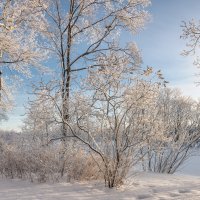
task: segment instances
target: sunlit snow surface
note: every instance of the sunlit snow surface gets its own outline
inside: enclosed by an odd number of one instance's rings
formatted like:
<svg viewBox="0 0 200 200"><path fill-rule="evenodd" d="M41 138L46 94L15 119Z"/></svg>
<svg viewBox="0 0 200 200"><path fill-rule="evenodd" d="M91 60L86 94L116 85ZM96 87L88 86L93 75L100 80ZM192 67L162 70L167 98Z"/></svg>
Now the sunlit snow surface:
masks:
<svg viewBox="0 0 200 200"><path fill-rule="evenodd" d="M185 174L189 175L198 176L200 177L200 151L196 153L198 155L194 156L193 156L187 160L177 173L178 174Z"/></svg>
<svg viewBox="0 0 200 200"><path fill-rule="evenodd" d="M31 183L27 181L17 180L9 180L4 178L0 178L0 200L87 200L137 200L141 199L162 200L177 200L200 200L200 157L192 157L184 166L180 171L173 175L162 174L146 173L142 172L135 174L127 179L126 183L122 187L115 189L109 189L104 187L103 183L96 182L68 183L56 183L52 184L48 183L43 184Z"/></svg>
<svg viewBox="0 0 200 200"><path fill-rule="evenodd" d="M110 190L104 187L102 183L72 183L74 184L66 183L44 184L37 184L19 180L9 180L1 179L0 184L0 199L3 200L83 200L87 199L92 200L115 200L119 199L126 200L142 199L163 200L167 199L194 200L200 200L200 177L197 176L179 175L148 174L142 173L129 179L122 188L114 189Z"/></svg>

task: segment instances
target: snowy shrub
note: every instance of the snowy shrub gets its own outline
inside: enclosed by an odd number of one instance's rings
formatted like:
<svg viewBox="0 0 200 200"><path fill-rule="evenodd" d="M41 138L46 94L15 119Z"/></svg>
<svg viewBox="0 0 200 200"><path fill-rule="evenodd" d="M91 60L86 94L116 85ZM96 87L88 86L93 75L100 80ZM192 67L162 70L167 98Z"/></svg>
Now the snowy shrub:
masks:
<svg viewBox="0 0 200 200"><path fill-rule="evenodd" d="M146 143L146 146L140 151L145 155L143 165L146 170L162 173L173 173L190 157L194 150L195 145L197 144L200 138L199 129L200 120L199 103L195 102L188 98L181 96L180 93L174 90L168 90L170 89L162 91L158 100L156 108L154 110L154 115L151 114L152 120L151 127L148 127L151 133L149 134L155 137L149 137ZM153 135L160 135L159 139Z"/></svg>
<svg viewBox="0 0 200 200"><path fill-rule="evenodd" d="M68 181L75 180L81 181L86 180L95 180L100 179L102 178L102 174L101 174L99 169L93 157L89 154L81 150L75 152L71 155L68 155L66 159L66 171L67 179Z"/></svg>
<svg viewBox="0 0 200 200"><path fill-rule="evenodd" d="M2 142L0 144L0 160L1 158L0 167L0 173L4 176L10 178L16 178L29 179L30 181L45 182L51 181L55 182L61 179L60 171L61 173L61 165L62 161L60 156L61 154L61 149L55 145L45 146L39 146L35 145L35 147L29 146L24 145L20 147L16 145L9 145ZM64 170L65 177L67 178L67 181L80 180L78 181L96 179L100 177L99 169L97 167L92 157L86 154L81 151L66 151L64 159L65 163Z"/></svg>

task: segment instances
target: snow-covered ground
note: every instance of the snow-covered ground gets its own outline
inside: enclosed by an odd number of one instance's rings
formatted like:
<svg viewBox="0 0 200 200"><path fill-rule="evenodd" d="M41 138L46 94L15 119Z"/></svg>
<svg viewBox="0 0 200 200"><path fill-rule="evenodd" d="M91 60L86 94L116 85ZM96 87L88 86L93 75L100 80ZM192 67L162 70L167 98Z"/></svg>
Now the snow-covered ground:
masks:
<svg viewBox="0 0 200 200"><path fill-rule="evenodd" d="M191 200L200 200L200 177L196 176L178 175L149 174L143 173L141 174L137 174L137 176L133 177L122 187L118 189L111 189L104 188L103 184L97 183L72 183L74 184L66 183L44 184L34 184L26 181L16 180L0 180L0 200L87 200L85 199L92 200L130 200L139 199L166 200L170 199Z"/></svg>
<svg viewBox="0 0 200 200"><path fill-rule="evenodd" d="M41 184L31 183L27 181L17 180L0 179L0 200L88 200L135 200L143 199L152 200L200 200L200 157L195 156L189 159L185 164L180 171L173 175L162 174L144 173L139 173L131 177L126 181L125 185L120 188L116 189L111 189L105 188L103 184L95 182L89 183L67 183Z"/></svg>
<svg viewBox="0 0 200 200"><path fill-rule="evenodd" d="M199 153L195 156L190 157L181 167L178 171L177 174L185 174L189 175L198 176L200 177L200 152L197 152Z"/></svg>

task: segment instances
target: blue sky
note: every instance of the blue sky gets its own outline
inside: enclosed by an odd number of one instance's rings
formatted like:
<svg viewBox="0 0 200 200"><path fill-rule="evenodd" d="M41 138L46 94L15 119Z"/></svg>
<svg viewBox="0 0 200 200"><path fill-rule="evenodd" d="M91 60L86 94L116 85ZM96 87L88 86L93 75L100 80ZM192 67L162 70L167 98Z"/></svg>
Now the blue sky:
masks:
<svg viewBox="0 0 200 200"><path fill-rule="evenodd" d="M191 19L200 19L200 0L152 0L152 4L148 9L151 15L151 20L146 26L144 30L137 35L131 36L123 36L126 37L132 37L130 39L136 42L141 50L143 61L143 66L152 66L157 69L161 69L166 79L170 82L169 85L171 87L176 87L181 89L184 95L190 96L196 99L200 96L200 87L196 86L195 82L198 81L198 77L194 74L200 73L197 69L193 64L194 57L184 57L180 55L181 51L185 48L186 41L180 39L181 31L181 23L183 20L187 21ZM26 102L28 98L27 93L27 87L21 88L16 97L16 106L9 116L9 120L0 124L1 128L8 130L13 129L20 130L20 126L22 125L22 120L24 117L25 111L23 106ZM26 86L26 80L25 83Z"/></svg>
<svg viewBox="0 0 200 200"><path fill-rule="evenodd" d="M180 26L183 20L187 21L193 18L200 21L200 0L153 0L152 5L149 10L152 16L150 23L146 26L145 30L135 37L136 41L142 52L143 57L144 65L149 65L154 67L157 69L161 69L166 79L170 82L169 87L177 87L181 89L185 95L189 95L196 99L200 96L199 92L200 88L196 86L195 82L198 81L198 77L194 75L200 72L193 64L194 56L188 57L184 57L180 55L181 51L185 48L186 41L180 39L180 37L182 30Z"/></svg>

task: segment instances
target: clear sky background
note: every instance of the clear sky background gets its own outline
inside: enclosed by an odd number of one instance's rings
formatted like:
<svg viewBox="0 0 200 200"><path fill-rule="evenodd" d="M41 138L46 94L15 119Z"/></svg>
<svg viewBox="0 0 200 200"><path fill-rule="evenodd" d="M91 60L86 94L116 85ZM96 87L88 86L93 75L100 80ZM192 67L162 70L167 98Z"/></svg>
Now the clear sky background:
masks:
<svg viewBox="0 0 200 200"><path fill-rule="evenodd" d="M200 69L198 70L193 64L194 57L184 57L180 55L181 51L185 48L186 41L180 39L181 31L182 33L181 24L183 20L187 21L193 19L200 20L200 0L152 0L152 5L148 9L151 15L151 20L146 26L144 30L137 35L133 36L128 36L132 40L136 42L141 50L143 61L143 66L153 66L156 70L161 69L163 73L165 78L170 82L168 86L171 87L175 87L181 89L184 95L194 97L192 98L198 99L200 96L200 85L198 88L194 82L200 81L200 77L195 76L195 74L200 73ZM0 124L0 128L7 130L20 130L20 126L22 125L22 121L24 117L25 111L23 107L26 103L28 99L26 81L24 82L25 86L21 88L16 96L15 108L9 115L9 120Z"/></svg>

